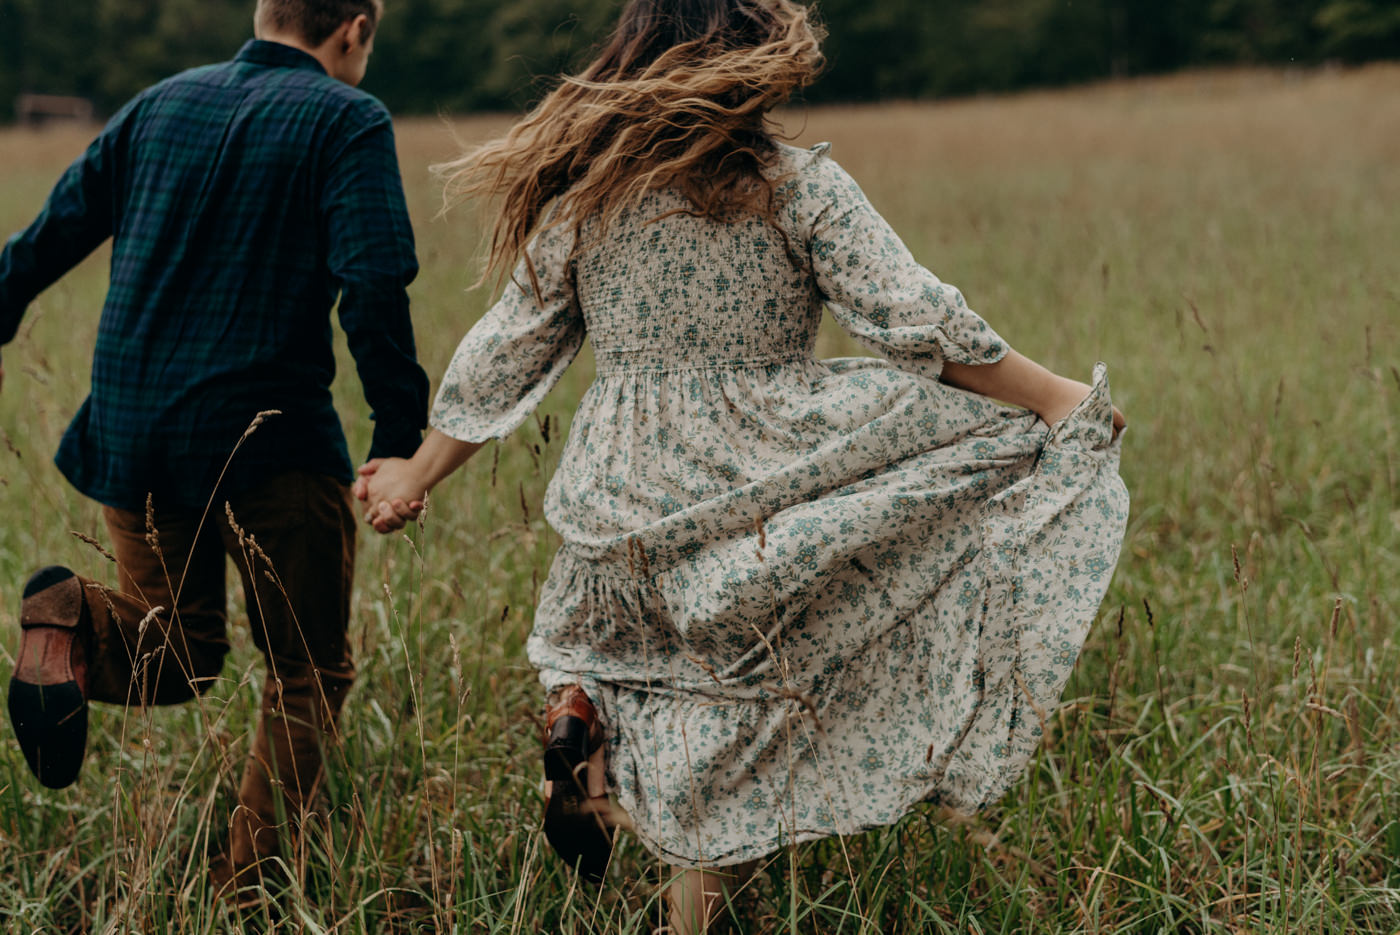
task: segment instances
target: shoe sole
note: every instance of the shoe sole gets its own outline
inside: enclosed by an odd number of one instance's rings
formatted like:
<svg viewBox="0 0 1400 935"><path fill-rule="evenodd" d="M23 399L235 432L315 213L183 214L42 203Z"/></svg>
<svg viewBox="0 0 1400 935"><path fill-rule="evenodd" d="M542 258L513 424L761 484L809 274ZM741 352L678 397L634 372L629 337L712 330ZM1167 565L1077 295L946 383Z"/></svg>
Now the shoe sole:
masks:
<svg viewBox="0 0 1400 935"><path fill-rule="evenodd" d="M587 788L587 724L579 718L564 716L554 723L544 755L545 778L554 784L546 804L544 827L547 840L563 860L583 877L594 882L603 881L613 847L613 836L590 803Z"/></svg>
<svg viewBox="0 0 1400 935"><path fill-rule="evenodd" d="M20 619L23 634L8 692L8 710L13 729L29 768L44 787L62 789L76 781L85 753L88 728L88 702L72 663L72 641L66 642L66 651L56 668L61 677L45 679L41 674L51 642L41 630L74 630L80 625L82 609L81 581L67 568L51 565L32 576L24 587Z"/></svg>

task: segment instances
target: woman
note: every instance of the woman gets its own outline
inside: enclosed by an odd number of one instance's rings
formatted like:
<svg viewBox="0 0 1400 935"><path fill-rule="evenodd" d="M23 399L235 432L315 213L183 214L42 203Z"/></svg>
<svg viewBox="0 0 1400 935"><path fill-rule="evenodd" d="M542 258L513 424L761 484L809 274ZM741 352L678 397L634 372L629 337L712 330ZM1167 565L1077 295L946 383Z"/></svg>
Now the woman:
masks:
<svg viewBox="0 0 1400 935"><path fill-rule="evenodd" d="M952 288L918 265L824 146L802 151L774 141L764 119L820 68L819 43L804 8L791 0L631 0L606 48L581 76L568 78L508 134L447 166L452 195L500 197L490 265L515 271L500 300L461 342L433 408L434 430L412 460L368 463L357 490L376 529L385 532L416 516L426 492L489 439L509 436L561 376L586 336L593 342L598 374L578 408L544 508L564 541L541 593L527 653L551 694L546 831L557 849L589 876L601 877L610 850L608 793L649 849L678 869L671 891L676 930L703 930L729 874L791 843L888 824L929 799L970 811L997 797L1020 775L1074 662L1116 560L1128 506L1114 439L1121 424L1100 367L1093 387L1055 375L1010 349ZM822 308L883 357L819 361L812 354Z"/></svg>

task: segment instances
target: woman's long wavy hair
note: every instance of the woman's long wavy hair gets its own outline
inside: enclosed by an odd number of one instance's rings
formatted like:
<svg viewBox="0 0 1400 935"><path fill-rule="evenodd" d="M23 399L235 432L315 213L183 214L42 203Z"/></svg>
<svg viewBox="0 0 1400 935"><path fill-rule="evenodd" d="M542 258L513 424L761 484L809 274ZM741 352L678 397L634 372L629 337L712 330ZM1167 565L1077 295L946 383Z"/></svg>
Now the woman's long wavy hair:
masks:
<svg viewBox="0 0 1400 935"><path fill-rule="evenodd" d="M652 189L674 187L686 196L694 214L724 220L754 212L771 220L775 212L773 183L763 172L777 152L767 122L768 113L813 79L822 66L819 29L809 20L808 9L793 0L630 0L603 51L581 74L567 77L503 137L480 146L435 169L445 178L445 203L481 196L500 198L501 208L492 233L484 279L506 274L522 255L537 292L538 283L525 251L530 237L542 226L570 224L578 234L585 219L598 218L598 237L618 215Z"/></svg>

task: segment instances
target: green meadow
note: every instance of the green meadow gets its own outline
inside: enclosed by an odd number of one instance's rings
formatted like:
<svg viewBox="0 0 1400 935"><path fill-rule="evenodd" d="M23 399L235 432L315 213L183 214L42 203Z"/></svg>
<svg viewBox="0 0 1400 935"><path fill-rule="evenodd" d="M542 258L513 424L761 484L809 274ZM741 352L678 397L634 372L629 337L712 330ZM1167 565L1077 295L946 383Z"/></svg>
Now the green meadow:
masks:
<svg viewBox="0 0 1400 935"><path fill-rule="evenodd" d="M1203 73L1012 97L787 111L780 122L800 144L825 140L915 252L1021 351L1081 380L1102 359L1128 423L1121 466L1134 506L1122 559L1076 672L1023 784L975 817L920 811L893 828L774 854L728 908L731 930L748 933L1400 933L1400 240L1400 66L1352 71ZM576 885L541 836L540 691L523 653L535 593L557 542L539 508L574 403L592 378L586 351L534 419L436 490L421 524L404 535L361 537L352 636L360 672L319 808L288 858L303 883L283 900L277 932L644 933L656 928L665 868L625 837L602 890ZM0 932L227 932L232 918L209 898L208 863L224 838L263 676L230 574L233 651L220 684L199 703L170 709L95 708L87 762L75 787L50 792L31 779L8 726L0 726ZM55 562L113 581L99 507L72 492L49 462L63 428L85 395L107 264L102 251L37 300L5 354L0 421L0 679L12 670L19 585L34 567ZM402 122L398 137L423 270L412 291L421 359L434 380L491 296L479 288L481 215L471 206L439 215L440 193L426 166L508 125L498 117ZM0 233L24 226L92 130L0 131ZM355 455L367 450L370 423L343 341L337 396ZM832 326L819 349L827 357L860 352Z"/></svg>

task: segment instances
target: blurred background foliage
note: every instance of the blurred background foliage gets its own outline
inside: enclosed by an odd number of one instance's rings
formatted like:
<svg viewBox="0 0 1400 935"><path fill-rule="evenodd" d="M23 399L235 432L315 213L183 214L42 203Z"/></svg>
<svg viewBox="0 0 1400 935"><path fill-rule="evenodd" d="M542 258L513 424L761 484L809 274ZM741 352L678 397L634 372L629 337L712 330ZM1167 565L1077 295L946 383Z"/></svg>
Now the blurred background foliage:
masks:
<svg viewBox="0 0 1400 935"><path fill-rule="evenodd" d="M829 28L827 73L807 94L808 101L845 101L966 95L1222 65L1309 65L1400 58L1400 3L1395 0L839 0L818 0L818 14ZM581 64L615 18L622 0L389 0L366 86L399 114L521 109L540 97L552 76ZM0 0L0 120L12 118L14 97L22 91L87 96L105 113L157 79L193 65L229 58L251 33L251 0Z"/></svg>

